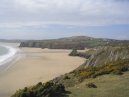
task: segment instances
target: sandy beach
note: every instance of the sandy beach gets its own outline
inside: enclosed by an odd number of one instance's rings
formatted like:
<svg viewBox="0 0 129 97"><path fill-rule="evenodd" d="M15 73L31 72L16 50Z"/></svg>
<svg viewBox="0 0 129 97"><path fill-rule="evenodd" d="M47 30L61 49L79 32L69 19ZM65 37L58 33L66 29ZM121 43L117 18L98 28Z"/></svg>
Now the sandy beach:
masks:
<svg viewBox="0 0 129 97"><path fill-rule="evenodd" d="M54 78L55 77L56 77L69 72L76 68L85 61L85 59L77 57L72 57L68 56L71 50L55 50L35 48L21 48L21 51L24 51L20 53L23 55L25 55L24 57L12 64L11 65L9 69L4 72L0 73L0 97L9 97L17 90L26 86L30 86L35 84L39 82L45 82Z"/></svg>

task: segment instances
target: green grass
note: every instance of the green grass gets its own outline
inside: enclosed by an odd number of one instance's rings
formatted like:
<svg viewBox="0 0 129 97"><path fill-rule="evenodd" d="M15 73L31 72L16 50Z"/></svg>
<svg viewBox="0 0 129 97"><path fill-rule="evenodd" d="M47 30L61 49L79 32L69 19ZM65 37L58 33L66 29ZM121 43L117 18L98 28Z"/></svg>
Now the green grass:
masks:
<svg viewBox="0 0 129 97"><path fill-rule="evenodd" d="M129 97L129 72L127 72L122 75L113 75L111 74L100 76L94 79L93 78L89 79L87 79L80 84L77 85L73 87L68 88L68 89L66 90L71 91L70 97ZM87 88L86 85L87 83L91 83L91 82L95 83L95 85L99 88Z"/></svg>

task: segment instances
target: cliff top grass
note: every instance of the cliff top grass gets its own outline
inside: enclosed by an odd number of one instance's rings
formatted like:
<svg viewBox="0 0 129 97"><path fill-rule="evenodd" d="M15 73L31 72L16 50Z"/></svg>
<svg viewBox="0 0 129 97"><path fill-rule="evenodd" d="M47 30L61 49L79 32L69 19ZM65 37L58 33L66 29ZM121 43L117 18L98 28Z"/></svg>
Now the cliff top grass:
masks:
<svg viewBox="0 0 129 97"><path fill-rule="evenodd" d="M71 95L70 93L69 97L129 97L129 71L126 72L122 75L121 76L112 74L104 75L96 77L98 78L94 78L84 79L86 80L81 83L76 85L77 86L67 88L68 91L71 91ZM89 88L85 85L89 83L93 83L98 87L96 88Z"/></svg>
<svg viewBox="0 0 129 97"><path fill-rule="evenodd" d="M92 67L94 66L92 66L78 70L73 72L74 73L77 78L78 76L79 81L82 81L87 78L96 78L98 76L108 74L112 74L110 73L114 74L121 75L124 73L122 72L128 71L129 65L129 59L119 59L121 60L114 61L107 64L96 66Z"/></svg>

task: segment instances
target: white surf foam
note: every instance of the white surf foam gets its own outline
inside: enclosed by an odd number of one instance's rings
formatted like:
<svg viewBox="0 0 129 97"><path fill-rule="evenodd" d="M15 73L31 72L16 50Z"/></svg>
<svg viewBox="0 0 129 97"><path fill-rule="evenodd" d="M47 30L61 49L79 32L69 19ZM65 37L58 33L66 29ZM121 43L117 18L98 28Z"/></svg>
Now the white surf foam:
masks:
<svg viewBox="0 0 129 97"><path fill-rule="evenodd" d="M8 62L11 61L13 56L17 53L17 49L14 48L9 46L1 45L2 46L8 49L8 53L4 55L0 56L0 66L3 65Z"/></svg>

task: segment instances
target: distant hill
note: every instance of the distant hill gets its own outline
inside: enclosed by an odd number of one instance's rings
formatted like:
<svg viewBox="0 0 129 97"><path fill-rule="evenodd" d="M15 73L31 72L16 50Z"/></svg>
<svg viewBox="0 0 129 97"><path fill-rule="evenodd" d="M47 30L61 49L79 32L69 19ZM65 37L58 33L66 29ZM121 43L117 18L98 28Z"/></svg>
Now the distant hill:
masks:
<svg viewBox="0 0 129 97"><path fill-rule="evenodd" d="M94 38L86 36L75 36L71 37L68 37L56 39L44 40L32 40L24 42L21 42L20 48L21 47L32 47L43 48L58 49L72 49L74 48L79 49L90 48L98 46L105 46L109 45L114 46L122 46L129 45L129 41L125 40L126 41L122 40L124 41L119 40L107 39L103 38L105 39L101 38Z"/></svg>
<svg viewBox="0 0 129 97"><path fill-rule="evenodd" d="M4 42L11 43L19 43L27 41L25 40L19 40L7 39L0 39L0 42Z"/></svg>

